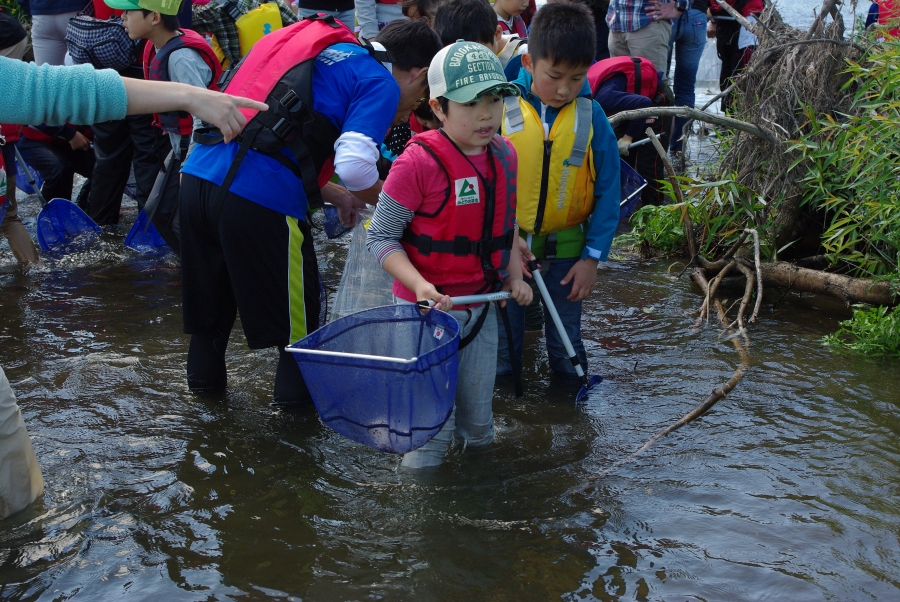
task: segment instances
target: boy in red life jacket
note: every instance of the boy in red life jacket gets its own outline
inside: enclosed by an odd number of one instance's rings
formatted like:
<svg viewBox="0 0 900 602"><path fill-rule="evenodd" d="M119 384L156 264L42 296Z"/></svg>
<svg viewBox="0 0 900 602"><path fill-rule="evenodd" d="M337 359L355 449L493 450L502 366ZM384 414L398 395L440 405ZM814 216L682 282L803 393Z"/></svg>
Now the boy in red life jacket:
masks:
<svg viewBox="0 0 900 602"><path fill-rule="evenodd" d="M203 37L189 29L181 29L177 15L181 6L181 0L104 0L111 8L124 10L122 18L130 39L147 39L144 49L143 62L144 78L153 81L171 81L218 91L217 81L221 75L221 66L212 49ZM180 256L178 210L179 182L177 176L181 162L187 157L193 129L202 122L185 112L169 112L154 115L154 125L168 133L172 150L161 171L163 185L156 188L157 198L148 198L147 213L168 245Z"/></svg>
<svg viewBox="0 0 900 602"><path fill-rule="evenodd" d="M521 15L529 6L528 0L495 0L493 7L497 15L497 19L503 33L516 35L522 38L527 37L527 27Z"/></svg>
<svg viewBox="0 0 900 602"><path fill-rule="evenodd" d="M499 135L504 95L517 94L515 87L507 83L498 59L489 49L477 43L459 42L442 49L431 62L428 74L432 108L443 127L416 135L396 162L384 186L366 237L368 247L394 279L393 294L401 302L434 300L438 309L452 310L450 297L506 290L517 303L527 305L533 294L523 279L515 225L515 184L517 168L515 149ZM457 307L451 313L461 324L460 363L455 408L444 428L426 445L404 456L403 466L415 468L440 465L454 437L476 447L490 444L494 435L492 405L498 338L495 310L491 303Z"/></svg>

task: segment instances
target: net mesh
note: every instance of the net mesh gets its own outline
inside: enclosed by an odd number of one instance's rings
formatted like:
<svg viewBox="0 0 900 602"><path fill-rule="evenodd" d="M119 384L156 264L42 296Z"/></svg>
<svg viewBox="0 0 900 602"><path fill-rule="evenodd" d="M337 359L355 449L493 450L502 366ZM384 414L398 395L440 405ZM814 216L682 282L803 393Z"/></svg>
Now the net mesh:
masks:
<svg viewBox="0 0 900 602"><path fill-rule="evenodd" d="M389 362L357 357L324 356L300 353L294 354L321 418L325 424L344 436L379 450L395 453L406 453L423 445L441 429L451 413L455 398L458 364L459 324L450 314L434 310L423 315L415 305L405 304L369 309L331 322L290 347L416 360L407 363Z"/></svg>
<svg viewBox="0 0 900 602"><path fill-rule="evenodd" d="M125 246L142 254L164 254L169 251L169 247L156 228L148 218L145 212L141 210L131 229L127 235L124 242Z"/></svg>
<svg viewBox="0 0 900 602"><path fill-rule="evenodd" d="M373 212L361 209L358 213L357 225L353 228L352 237L340 283L332 305L329 321L353 314L362 310L393 304L392 288L393 278L381 268L379 263L366 247L366 232Z"/></svg>
<svg viewBox="0 0 900 602"><path fill-rule="evenodd" d="M100 234L101 230L83 211L74 204L64 199L52 199L40 212L37 219L37 237L41 250L48 253L66 253L84 249Z"/></svg>
<svg viewBox="0 0 900 602"><path fill-rule="evenodd" d="M620 221L628 219L636 210L641 198L638 193L647 185L647 182L642 176L623 160L620 160Z"/></svg>

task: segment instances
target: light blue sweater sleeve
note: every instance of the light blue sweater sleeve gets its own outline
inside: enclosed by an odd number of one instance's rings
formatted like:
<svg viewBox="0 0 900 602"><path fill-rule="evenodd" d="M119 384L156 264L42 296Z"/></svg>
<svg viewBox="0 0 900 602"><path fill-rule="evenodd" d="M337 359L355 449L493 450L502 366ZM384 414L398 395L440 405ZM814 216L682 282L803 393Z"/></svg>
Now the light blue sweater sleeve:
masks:
<svg viewBox="0 0 900 602"><path fill-rule="evenodd" d="M600 261L606 261L619 220L620 184L620 159L615 136L606 116L599 104L593 100L593 132L591 147L596 175L595 190L595 207L590 219L582 260L591 257Z"/></svg>
<svg viewBox="0 0 900 602"><path fill-rule="evenodd" d="M18 124L33 124L62 125L67 122L75 124L89 124L125 118L128 98L120 75L112 70L95 70L90 64L69 67L44 65L39 67L34 64L0 57L0 122Z"/></svg>

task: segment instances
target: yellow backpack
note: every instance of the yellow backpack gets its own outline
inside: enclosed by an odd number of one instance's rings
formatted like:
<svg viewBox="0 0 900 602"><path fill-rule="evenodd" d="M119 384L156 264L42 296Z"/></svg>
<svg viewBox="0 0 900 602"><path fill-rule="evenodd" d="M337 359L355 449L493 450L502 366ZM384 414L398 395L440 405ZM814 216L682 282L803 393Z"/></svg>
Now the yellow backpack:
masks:
<svg viewBox="0 0 900 602"><path fill-rule="evenodd" d="M250 50L263 36L283 27L279 6L274 2L264 2L257 7L238 17L235 21L240 46L241 56L245 56ZM216 39L213 35L212 40L212 47L224 71L230 67L230 62Z"/></svg>

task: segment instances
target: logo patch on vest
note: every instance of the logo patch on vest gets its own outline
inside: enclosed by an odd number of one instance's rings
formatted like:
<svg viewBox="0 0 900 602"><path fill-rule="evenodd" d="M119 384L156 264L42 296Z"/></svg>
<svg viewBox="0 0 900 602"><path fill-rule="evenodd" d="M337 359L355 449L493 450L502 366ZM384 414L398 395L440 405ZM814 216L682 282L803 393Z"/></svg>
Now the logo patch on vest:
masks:
<svg viewBox="0 0 900 602"><path fill-rule="evenodd" d="M480 203L480 197L477 185L477 180L473 177L456 179L454 187L456 198L456 205L459 206Z"/></svg>

